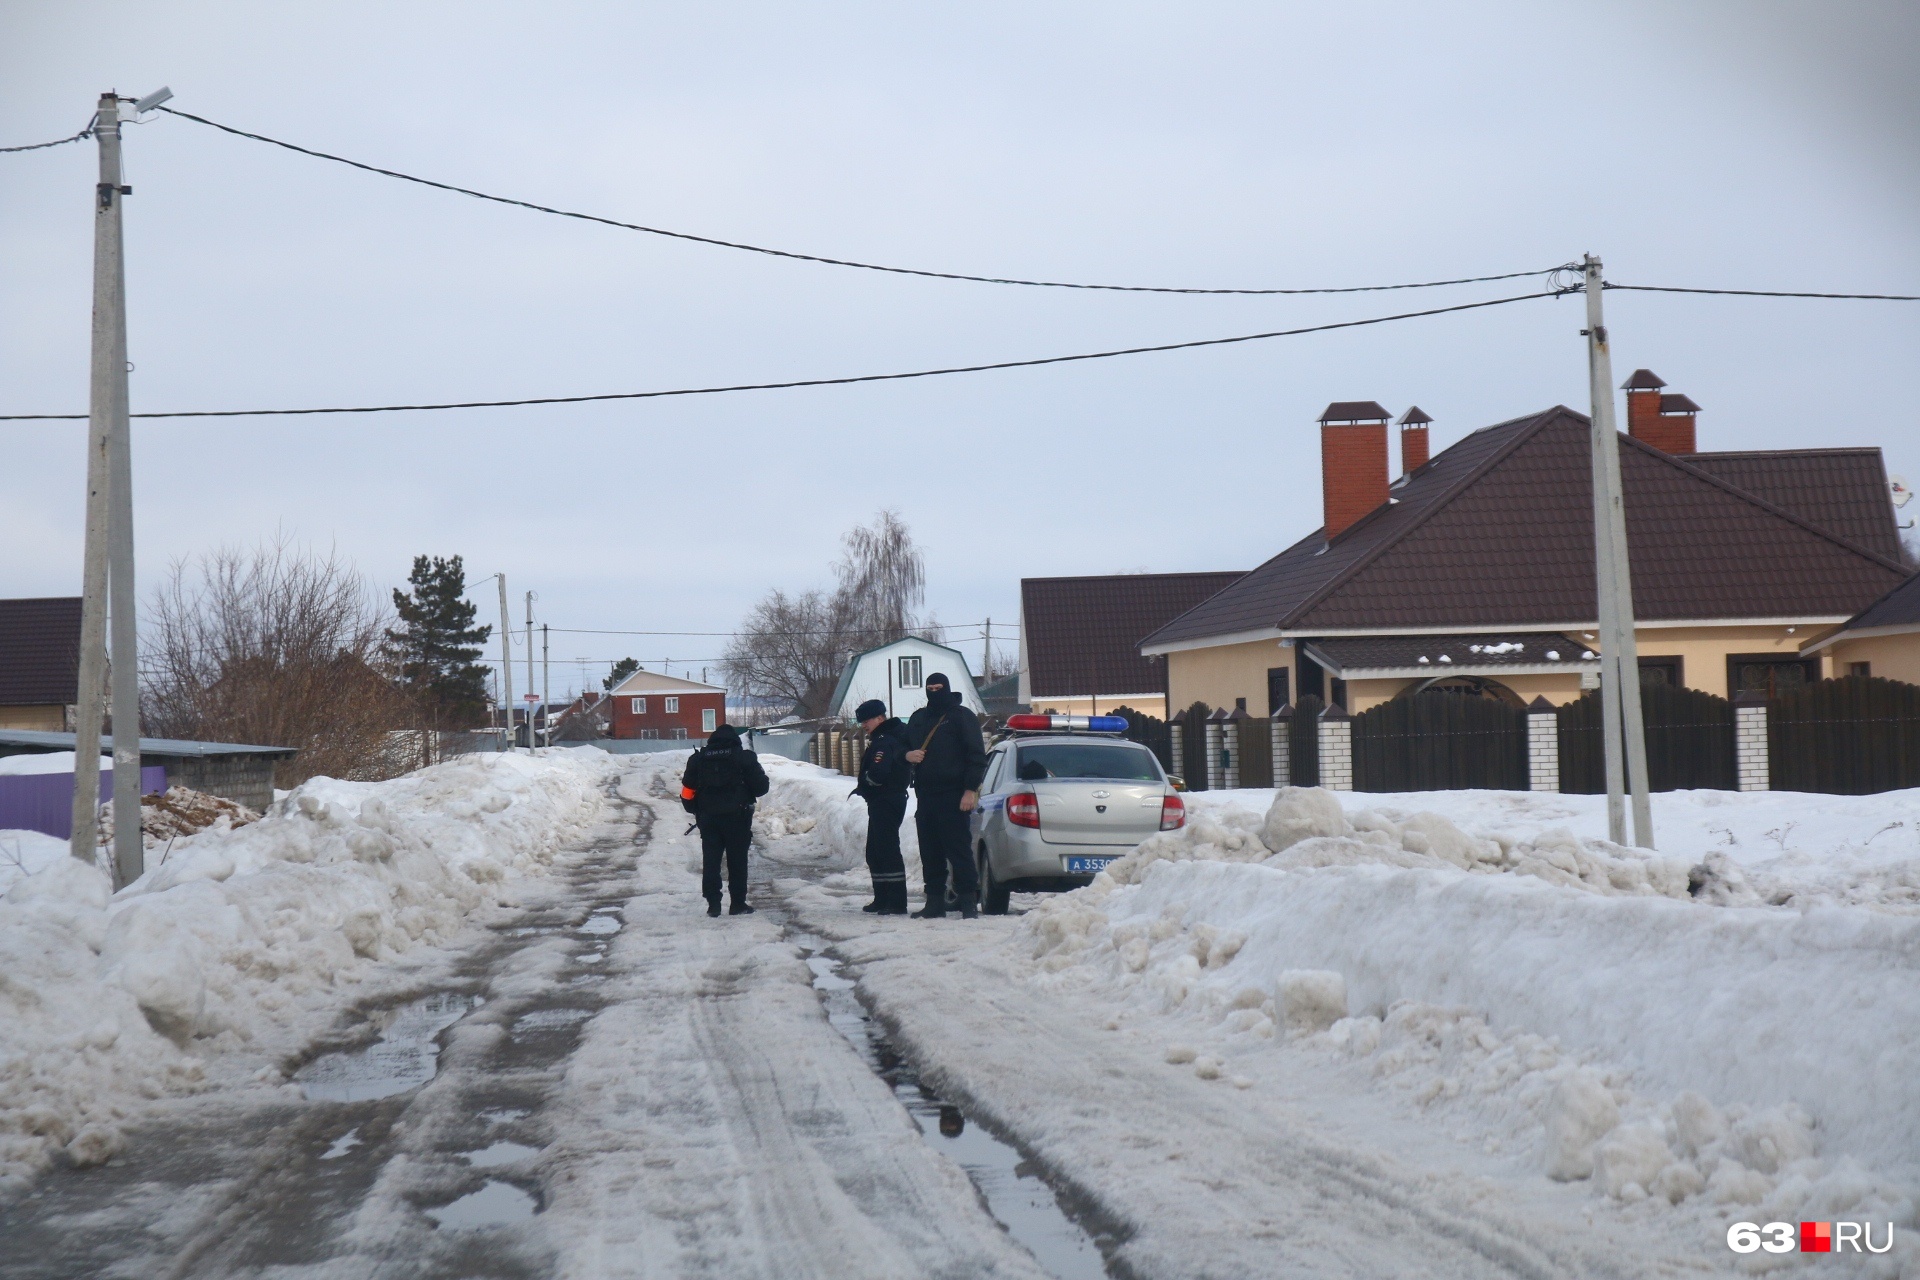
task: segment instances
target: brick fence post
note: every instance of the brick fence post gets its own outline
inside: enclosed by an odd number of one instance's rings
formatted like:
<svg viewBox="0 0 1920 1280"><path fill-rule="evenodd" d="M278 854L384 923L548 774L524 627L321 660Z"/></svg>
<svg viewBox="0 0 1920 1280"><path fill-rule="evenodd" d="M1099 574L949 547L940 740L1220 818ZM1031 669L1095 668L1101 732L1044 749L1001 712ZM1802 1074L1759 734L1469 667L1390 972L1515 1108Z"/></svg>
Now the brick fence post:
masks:
<svg viewBox="0 0 1920 1280"><path fill-rule="evenodd" d="M1218 790L1225 786L1222 756L1223 729L1225 716L1223 711L1217 710L1204 721L1205 766L1206 786L1208 790Z"/></svg>
<svg viewBox="0 0 1920 1280"><path fill-rule="evenodd" d="M1222 727L1222 755L1223 785L1228 789L1237 789L1242 786L1243 748L1241 734L1244 722L1250 719L1242 704L1226 715Z"/></svg>
<svg viewBox="0 0 1920 1280"><path fill-rule="evenodd" d="M1182 777L1188 786L1192 786L1195 780L1186 778L1185 736L1187 716L1183 709L1171 716L1168 723L1169 739L1169 753L1171 761L1168 772Z"/></svg>
<svg viewBox="0 0 1920 1280"><path fill-rule="evenodd" d="M1320 785L1330 790L1349 791L1353 790L1352 721L1345 708L1336 703L1328 706L1321 714L1317 728L1320 762Z"/></svg>
<svg viewBox="0 0 1920 1280"><path fill-rule="evenodd" d="M1527 708L1526 716L1528 769L1530 790L1538 792L1558 792L1560 788L1557 709L1543 697L1537 696Z"/></svg>
<svg viewBox="0 0 1920 1280"><path fill-rule="evenodd" d="M1291 785L1292 778L1290 761L1292 709L1290 705L1283 705L1270 716L1272 775L1272 785L1276 788L1283 788Z"/></svg>
<svg viewBox="0 0 1920 1280"><path fill-rule="evenodd" d="M1764 694L1744 689L1734 697L1736 775L1738 789L1743 792L1770 790L1768 705Z"/></svg>

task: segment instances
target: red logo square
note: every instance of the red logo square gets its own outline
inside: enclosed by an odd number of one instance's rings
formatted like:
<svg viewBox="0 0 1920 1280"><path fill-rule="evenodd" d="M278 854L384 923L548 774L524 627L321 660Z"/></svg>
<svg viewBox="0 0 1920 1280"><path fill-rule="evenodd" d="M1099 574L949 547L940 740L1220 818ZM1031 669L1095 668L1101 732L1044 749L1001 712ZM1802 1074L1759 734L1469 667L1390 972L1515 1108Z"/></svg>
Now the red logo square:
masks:
<svg viewBox="0 0 1920 1280"><path fill-rule="evenodd" d="M1800 1251L1809 1253L1818 1252L1830 1252L1832 1248L1832 1224L1828 1222L1801 1222L1800 1227Z"/></svg>

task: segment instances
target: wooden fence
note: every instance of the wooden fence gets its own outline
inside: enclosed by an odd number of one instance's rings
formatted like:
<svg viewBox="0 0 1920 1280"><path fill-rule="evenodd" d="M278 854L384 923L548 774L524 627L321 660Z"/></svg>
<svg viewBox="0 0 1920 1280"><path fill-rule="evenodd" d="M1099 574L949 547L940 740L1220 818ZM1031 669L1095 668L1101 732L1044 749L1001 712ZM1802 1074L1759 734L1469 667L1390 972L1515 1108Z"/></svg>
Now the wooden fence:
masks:
<svg viewBox="0 0 1920 1280"><path fill-rule="evenodd" d="M1768 771L1771 789L1842 794L1865 794L1920 786L1920 686L1877 677L1849 676L1816 683L1773 701L1768 707L1767 730Z"/></svg>
<svg viewBox="0 0 1920 1280"><path fill-rule="evenodd" d="M1526 710L1496 700L1432 691L1390 700L1355 716L1352 721L1353 784L1358 791L1392 792L1480 788L1523 790L1528 788Z"/></svg>
<svg viewBox="0 0 1920 1280"><path fill-rule="evenodd" d="M1124 705L1104 714L1122 716L1128 721L1128 728L1123 736L1129 740L1148 747L1168 772L1177 774L1181 771L1176 767L1172 758L1170 724Z"/></svg>
<svg viewBox="0 0 1920 1280"><path fill-rule="evenodd" d="M1733 703L1709 693L1670 685L1646 683L1641 692L1650 791L1659 792L1683 789L1736 789ZM1597 690L1558 708L1559 788L1562 792L1595 794L1605 792L1603 714Z"/></svg>

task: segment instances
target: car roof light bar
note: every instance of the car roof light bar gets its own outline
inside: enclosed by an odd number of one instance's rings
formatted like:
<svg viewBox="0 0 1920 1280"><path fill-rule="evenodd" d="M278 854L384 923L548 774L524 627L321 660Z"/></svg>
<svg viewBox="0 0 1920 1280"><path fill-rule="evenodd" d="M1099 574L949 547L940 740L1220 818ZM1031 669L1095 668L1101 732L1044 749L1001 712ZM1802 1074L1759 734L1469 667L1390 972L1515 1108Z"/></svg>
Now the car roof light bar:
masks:
<svg viewBox="0 0 1920 1280"><path fill-rule="evenodd" d="M1045 714L1018 714L1008 717L1006 728L1013 732L1096 733L1121 734L1128 729L1128 720L1122 716L1088 716Z"/></svg>

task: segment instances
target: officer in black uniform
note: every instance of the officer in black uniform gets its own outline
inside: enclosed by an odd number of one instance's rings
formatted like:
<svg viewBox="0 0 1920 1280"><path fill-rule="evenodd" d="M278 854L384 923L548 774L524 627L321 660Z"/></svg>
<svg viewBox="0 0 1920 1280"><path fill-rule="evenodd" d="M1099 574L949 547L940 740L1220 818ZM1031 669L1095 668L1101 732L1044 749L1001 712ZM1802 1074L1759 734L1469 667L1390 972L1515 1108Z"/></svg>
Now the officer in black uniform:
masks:
<svg viewBox="0 0 1920 1280"><path fill-rule="evenodd" d="M714 731L705 745L691 756L683 776L682 803L694 815L701 835L703 855L703 891L710 918L720 915L721 889L721 863L724 856L731 899L730 915L751 914L755 910L747 901L748 859L755 800L767 794L771 784L755 753L742 747L738 730L723 724Z"/></svg>
<svg viewBox="0 0 1920 1280"><path fill-rule="evenodd" d="M905 915L908 911L906 877L899 837L914 767L906 759L909 749L904 722L888 715L885 703L873 698L861 704L854 712L869 740L861 759L856 791L867 803L868 819L865 855L874 888L874 900L863 908L865 912L884 915Z"/></svg>
<svg viewBox="0 0 1920 1280"><path fill-rule="evenodd" d="M984 743L977 717L963 705L944 674L934 673L924 679L927 705L912 714L906 730L911 749L906 758L915 765L916 819L927 899L915 918L937 918L947 915L946 886L951 871L960 916L971 919L977 916L978 877L970 845L970 814L977 805L986 764Z"/></svg>

